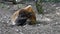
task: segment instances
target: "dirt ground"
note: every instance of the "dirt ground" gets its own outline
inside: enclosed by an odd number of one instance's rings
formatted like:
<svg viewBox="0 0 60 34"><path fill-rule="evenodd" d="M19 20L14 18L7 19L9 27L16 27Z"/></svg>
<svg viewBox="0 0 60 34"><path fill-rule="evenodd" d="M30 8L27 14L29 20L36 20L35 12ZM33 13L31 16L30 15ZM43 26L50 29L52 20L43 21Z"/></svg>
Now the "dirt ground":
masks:
<svg viewBox="0 0 60 34"><path fill-rule="evenodd" d="M36 12L36 17L37 23L38 23L40 24L33 25L29 25L27 24L22 27L20 26L13 26L15 27L10 26L11 22L10 24L10 18L9 18L14 12L15 11L26 6L27 5L22 4L24 5L20 4L15 5L7 4L0 3L0 34L60 34L60 3L51 3L47 2L49 3L42 3L44 12L44 15L40 14L37 14L37 11L35 5L32 4L33 8Z"/></svg>

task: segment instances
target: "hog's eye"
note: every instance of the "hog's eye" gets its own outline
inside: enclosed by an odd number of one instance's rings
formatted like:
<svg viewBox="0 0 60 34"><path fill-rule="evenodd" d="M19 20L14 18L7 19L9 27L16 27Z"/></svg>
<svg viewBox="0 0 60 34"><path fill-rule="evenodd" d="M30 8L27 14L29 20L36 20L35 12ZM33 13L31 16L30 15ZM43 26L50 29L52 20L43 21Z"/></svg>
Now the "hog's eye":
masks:
<svg viewBox="0 0 60 34"><path fill-rule="evenodd" d="M27 14L31 16L32 16L32 15L31 11L30 13Z"/></svg>
<svg viewBox="0 0 60 34"><path fill-rule="evenodd" d="M31 11L29 14L28 12L28 17L31 17L32 15Z"/></svg>

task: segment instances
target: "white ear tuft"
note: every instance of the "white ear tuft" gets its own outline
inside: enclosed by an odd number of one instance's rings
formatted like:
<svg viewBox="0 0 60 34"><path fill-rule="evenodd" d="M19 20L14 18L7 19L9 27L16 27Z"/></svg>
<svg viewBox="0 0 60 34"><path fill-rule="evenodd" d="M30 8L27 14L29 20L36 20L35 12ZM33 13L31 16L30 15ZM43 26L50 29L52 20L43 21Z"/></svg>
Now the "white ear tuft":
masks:
<svg viewBox="0 0 60 34"><path fill-rule="evenodd" d="M27 9L33 6L29 5L23 9Z"/></svg>

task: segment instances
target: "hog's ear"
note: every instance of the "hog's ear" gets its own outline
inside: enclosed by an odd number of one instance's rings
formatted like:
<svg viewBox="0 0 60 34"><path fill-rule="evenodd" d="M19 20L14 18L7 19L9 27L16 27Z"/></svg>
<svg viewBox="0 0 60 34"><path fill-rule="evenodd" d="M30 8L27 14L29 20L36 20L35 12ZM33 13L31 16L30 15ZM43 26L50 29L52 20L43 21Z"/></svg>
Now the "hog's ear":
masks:
<svg viewBox="0 0 60 34"><path fill-rule="evenodd" d="M29 5L28 6L23 9L25 9L30 12L33 11L32 7L33 6Z"/></svg>

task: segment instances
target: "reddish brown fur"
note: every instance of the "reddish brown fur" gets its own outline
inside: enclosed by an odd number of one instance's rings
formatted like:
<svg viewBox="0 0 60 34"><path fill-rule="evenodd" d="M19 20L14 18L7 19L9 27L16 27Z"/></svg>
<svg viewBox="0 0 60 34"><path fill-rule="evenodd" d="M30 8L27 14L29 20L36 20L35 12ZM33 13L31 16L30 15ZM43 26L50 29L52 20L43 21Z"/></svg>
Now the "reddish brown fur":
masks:
<svg viewBox="0 0 60 34"><path fill-rule="evenodd" d="M17 16L19 15L19 13L21 13L24 10L26 14L29 13L29 12L32 13L32 16L30 18L27 18L31 20L31 24L35 24L36 23L36 17L34 11L33 11L32 7L24 8L23 9L20 9L13 14L11 17L11 21L14 21L15 22L16 19L18 18ZM27 16L28 17L28 15ZM17 18L16 17L17 17Z"/></svg>

